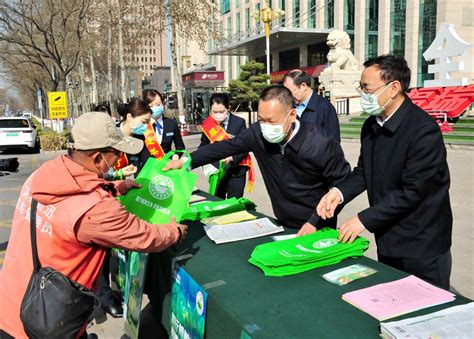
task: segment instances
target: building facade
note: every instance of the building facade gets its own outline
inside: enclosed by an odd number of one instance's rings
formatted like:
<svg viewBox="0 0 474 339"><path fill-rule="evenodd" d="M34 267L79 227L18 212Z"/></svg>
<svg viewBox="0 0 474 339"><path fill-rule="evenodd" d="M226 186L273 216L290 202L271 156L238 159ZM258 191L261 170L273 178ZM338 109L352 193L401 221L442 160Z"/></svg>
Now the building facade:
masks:
<svg viewBox="0 0 474 339"><path fill-rule="evenodd" d="M378 55L390 53L405 56L412 71L411 87L422 87L424 80L434 79L434 75L427 72L429 63L423 58L423 54L433 41L440 26L444 22L453 24L459 36L474 47L474 3L470 0L296 0L268 0L269 5L275 10L285 10L285 18L273 20L270 41L272 82L279 82L282 76L288 69L305 67L314 72L312 76L316 79L321 69L315 66L327 64L326 55L328 51L326 44L327 34L334 29L345 30L352 39L352 50L355 56L361 63L367 59ZM217 69L225 71L227 84L229 80L237 78L240 71L240 65L249 58L266 63L263 27L256 13L265 6L265 0L219 0L223 40L209 42L209 63L216 65ZM469 57L464 58L465 70L456 75L467 77L470 84L474 82L472 55L472 49Z"/></svg>

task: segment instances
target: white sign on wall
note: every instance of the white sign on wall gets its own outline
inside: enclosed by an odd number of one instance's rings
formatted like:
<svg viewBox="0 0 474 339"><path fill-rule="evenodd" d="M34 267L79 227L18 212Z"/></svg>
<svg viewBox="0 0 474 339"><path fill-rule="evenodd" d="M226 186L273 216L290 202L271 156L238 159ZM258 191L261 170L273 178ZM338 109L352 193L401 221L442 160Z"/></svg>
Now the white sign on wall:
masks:
<svg viewBox="0 0 474 339"><path fill-rule="evenodd" d="M468 81L466 77L458 78L451 78L451 72L462 71L464 70L464 61L454 61L453 58L467 56L471 45L463 40L456 32L453 24L442 23L440 28L433 42L423 54L423 57L428 61L435 60L435 64L428 65L428 72L437 75L437 79L433 80L427 80L423 83L425 87L437 87L458 86L467 85Z"/></svg>

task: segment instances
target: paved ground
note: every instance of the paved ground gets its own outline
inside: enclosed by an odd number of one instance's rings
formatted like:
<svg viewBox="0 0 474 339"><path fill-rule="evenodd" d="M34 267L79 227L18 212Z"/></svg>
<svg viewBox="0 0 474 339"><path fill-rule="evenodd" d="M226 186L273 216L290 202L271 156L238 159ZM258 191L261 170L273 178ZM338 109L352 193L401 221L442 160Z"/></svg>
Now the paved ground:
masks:
<svg viewBox="0 0 474 339"><path fill-rule="evenodd" d="M452 183L451 188L451 201L454 214L453 246L452 251L453 256L452 287L459 293L472 299L474 298L473 247L474 242L473 229L473 217L474 195L473 170L474 148L454 149L448 146L448 158L451 174ZM0 266L3 262L4 252L8 242L13 212L22 183L41 163L59 154L54 152L41 153L41 154L0 154L0 158L18 157L20 162L20 168L18 172L0 178ZM109 318L100 324L94 324L88 331L98 333L100 338L121 338L123 324L121 319L113 319ZM258 210L269 215L273 215L268 197L260 173L257 168L257 179L254 192L245 195L257 204ZM154 324L153 318L145 298L142 322L141 338L156 338L159 329ZM344 208L339 218L339 224L368 206L366 197L364 193ZM359 151L359 143L355 141L343 140L342 145L346 155L352 166L356 163ZM196 149L199 140L197 136L184 137L188 150ZM206 190L207 186L200 170L195 170L199 175L197 186ZM375 258L376 249L373 241L367 253L369 257ZM372 235L368 233L363 235L373 240Z"/></svg>

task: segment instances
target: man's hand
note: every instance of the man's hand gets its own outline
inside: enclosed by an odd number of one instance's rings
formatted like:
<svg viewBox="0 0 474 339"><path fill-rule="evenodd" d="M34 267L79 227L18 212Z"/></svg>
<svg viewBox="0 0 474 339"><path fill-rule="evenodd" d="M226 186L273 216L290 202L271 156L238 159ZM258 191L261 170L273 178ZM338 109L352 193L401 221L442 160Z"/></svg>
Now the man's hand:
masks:
<svg viewBox="0 0 474 339"><path fill-rule="evenodd" d="M129 165L121 169L122 171L123 176L126 177L136 173L137 171L137 167L133 165Z"/></svg>
<svg viewBox="0 0 474 339"><path fill-rule="evenodd" d="M222 159L222 161L224 164L228 164L232 162L233 162L233 158L234 157L230 156L224 159Z"/></svg>
<svg viewBox="0 0 474 339"><path fill-rule="evenodd" d="M179 242L180 242L186 237L187 231L187 226L183 224L180 224L176 223L176 218L174 217L172 217L170 222L169 225L173 227L175 227L179 230L181 237L180 235Z"/></svg>
<svg viewBox="0 0 474 339"><path fill-rule="evenodd" d="M136 183L134 179L128 179L119 183L116 187L116 188L121 195L123 195L127 193L130 189L135 188L140 188L143 186L137 183Z"/></svg>
<svg viewBox="0 0 474 339"><path fill-rule="evenodd" d="M297 236L301 236L313 233L317 231L316 227L315 227L308 222L307 222L301 227L302 228L298 231Z"/></svg>
<svg viewBox="0 0 474 339"><path fill-rule="evenodd" d="M180 169L184 165L184 161L181 159L177 160L170 160L165 167L162 168L163 171L167 171L171 169Z"/></svg>
<svg viewBox="0 0 474 339"><path fill-rule="evenodd" d="M317 213L322 219L326 220L327 218L331 218L334 216L335 210L342 200L338 191L334 189L331 189L327 194L323 196L323 197L318 204L316 208Z"/></svg>
<svg viewBox="0 0 474 339"><path fill-rule="evenodd" d="M344 223L339 229L339 235L338 240L343 243L344 243L348 242L350 245L355 239L365 228L357 215Z"/></svg>

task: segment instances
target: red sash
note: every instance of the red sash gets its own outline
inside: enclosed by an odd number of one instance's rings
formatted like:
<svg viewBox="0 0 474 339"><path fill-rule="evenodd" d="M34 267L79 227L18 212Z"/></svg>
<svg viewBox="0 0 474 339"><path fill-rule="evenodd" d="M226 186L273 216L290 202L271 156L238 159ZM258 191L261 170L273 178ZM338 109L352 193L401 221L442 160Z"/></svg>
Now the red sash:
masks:
<svg viewBox="0 0 474 339"><path fill-rule="evenodd" d="M215 121L210 115L204 121L201 126L203 132L212 143L219 141L228 140L232 137L219 125ZM248 184L247 186L248 192L252 192L254 184L256 177L250 154L247 154L246 158L239 163L239 165L248 167Z"/></svg>
<svg viewBox="0 0 474 339"><path fill-rule="evenodd" d="M149 122L147 126L147 129L144 134L145 138L145 145L149 151L150 155L154 156L156 159L160 159L164 157L166 155L165 154L160 144L157 139L155 131L151 122Z"/></svg>
<svg viewBox="0 0 474 339"><path fill-rule="evenodd" d="M121 157L119 159L115 165L114 167L113 165L113 170L116 171L129 165L128 159L125 153L123 153Z"/></svg>
<svg viewBox="0 0 474 339"><path fill-rule="evenodd" d="M147 129L144 134L145 139L144 143L148 150L151 155L158 159L163 158L165 154L156 136L152 123L151 122L147 124ZM128 159L125 152L119 159L113 169L115 171L125 167L129 165Z"/></svg>

